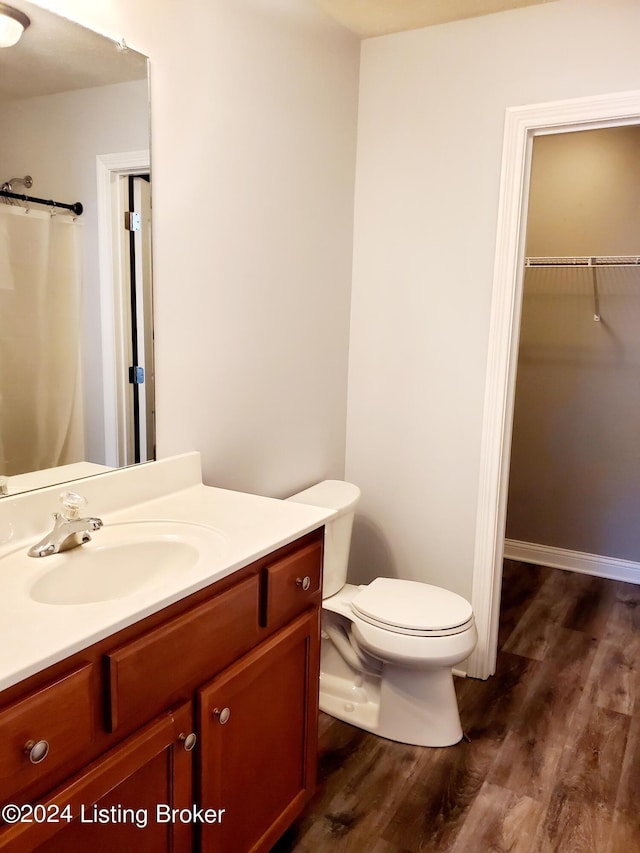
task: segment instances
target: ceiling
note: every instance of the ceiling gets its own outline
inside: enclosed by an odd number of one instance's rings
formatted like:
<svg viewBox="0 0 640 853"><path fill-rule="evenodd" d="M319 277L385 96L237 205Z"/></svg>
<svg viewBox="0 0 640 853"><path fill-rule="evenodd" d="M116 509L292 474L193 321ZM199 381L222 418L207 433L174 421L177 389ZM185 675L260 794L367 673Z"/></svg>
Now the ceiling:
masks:
<svg viewBox="0 0 640 853"><path fill-rule="evenodd" d="M30 18L31 23L16 46L0 50L0 101L45 95L144 78L146 74L146 59L131 49L123 50L113 41L25 0L16 0L15 5Z"/></svg>
<svg viewBox="0 0 640 853"><path fill-rule="evenodd" d="M334 19L359 36L365 38L445 23L457 20L485 15L548 2L553 2L557 0L315 0L318 4Z"/></svg>
<svg viewBox="0 0 640 853"><path fill-rule="evenodd" d="M44 95L143 78L146 74L145 58L131 49L122 50L111 40L25 0L15 3L32 21L18 45L0 51L0 101ZM362 38L413 29L556 0L316 0L326 13Z"/></svg>

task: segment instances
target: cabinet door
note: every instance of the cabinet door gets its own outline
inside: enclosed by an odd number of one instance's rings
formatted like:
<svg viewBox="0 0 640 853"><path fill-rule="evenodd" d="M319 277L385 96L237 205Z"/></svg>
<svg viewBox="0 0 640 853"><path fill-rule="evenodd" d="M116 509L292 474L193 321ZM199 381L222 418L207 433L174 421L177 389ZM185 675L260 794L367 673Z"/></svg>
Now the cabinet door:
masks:
<svg viewBox="0 0 640 853"><path fill-rule="evenodd" d="M200 805L204 807L225 810L220 823L201 826L203 853L245 853L268 850L300 812L315 789L316 773L319 632L318 609L308 611L230 667L198 692Z"/></svg>
<svg viewBox="0 0 640 853"><path fill-rule="evenodd" d="M184 746L191 747L191 742L184 739L191 731L193 716L192 704L188 703L174 713L169 712L146 726L45 797L30 813L28 806L23 807L23 821L0 829L0 849L7 851L50 853L111 853L115 851L133 851L137 853L188 852L194 847L191 821L167 820L168 808L192 810L192 753Z"/></svg>

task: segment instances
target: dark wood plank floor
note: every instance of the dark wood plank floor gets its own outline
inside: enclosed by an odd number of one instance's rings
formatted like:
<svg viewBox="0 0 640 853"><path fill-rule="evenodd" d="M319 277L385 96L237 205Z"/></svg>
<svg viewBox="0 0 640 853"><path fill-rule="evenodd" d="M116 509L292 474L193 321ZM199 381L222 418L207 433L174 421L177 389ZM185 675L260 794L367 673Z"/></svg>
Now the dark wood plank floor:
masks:
<svg viewBox="0 0 640 853"><path fill-rule="evenodd" d="M385 741L321 714L320 743L320 779L317 795L306 812L273 849L272 853L340 853L413 853L417 851L553 853L633 853L640 850L640 587L547 568L505 561L497 675L486 681L456 679L462 722L470 741L445 749L426 749Z"/></svg>

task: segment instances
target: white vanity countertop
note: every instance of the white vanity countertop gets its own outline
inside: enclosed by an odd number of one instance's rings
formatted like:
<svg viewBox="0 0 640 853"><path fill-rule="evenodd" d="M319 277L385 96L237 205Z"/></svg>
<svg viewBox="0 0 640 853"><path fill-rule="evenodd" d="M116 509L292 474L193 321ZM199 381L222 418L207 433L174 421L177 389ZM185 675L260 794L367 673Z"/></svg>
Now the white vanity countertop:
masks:
<svg viewBox="0 0 640 853"><path fill-rule="evenodd" d="M206 486L199 482L199 454L187 454L183 457L123 471L118 471L0 501L0 691L58 661L215 582L320 526L335 513L331 510ZM89 499L87 514L101 517L105 526L138 521L176 521L203 525L217 531L221 547L189 569L173 573L125 597L87 604L44 604L33 600L29 593L34 583L52 567L57 555L24 560L24 571L6 571L1 557L24 550L24 554L52 525L45 513L34 533L32 514L55 510L59 492L66 490L78 491ZM92 534L93 542L78 547L75 552L99 543L100 530ZM169 492L166 480L179 488Z"/></svg>

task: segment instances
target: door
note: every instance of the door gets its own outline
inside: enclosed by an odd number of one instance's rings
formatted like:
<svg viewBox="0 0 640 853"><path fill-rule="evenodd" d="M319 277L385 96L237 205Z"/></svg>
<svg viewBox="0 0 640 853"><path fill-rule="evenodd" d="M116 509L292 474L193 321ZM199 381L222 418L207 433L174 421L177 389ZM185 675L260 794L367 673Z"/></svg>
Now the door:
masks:
<svg viewBox="0 0 640 853"><path fill-rule="evenodd" d="M202 853L245 853L268 850L302 809L314 791L316 770L315 757L317 730L317 667L319 634L317 609L301 616L230 667L198 692L198 727L200 742L200 766L199 771L200 805L205 808L226 809L220 822L202 826Z"/></svg>
<svg viewBox="0 0 640 853"><path fill-rule="evenodd" d="M123 297L130 303L122 308L127 323L126 344L127 349L126 366L130 393L126 395L126 419L129 425L127 436L127 462L147 461L155 458L154 434L155 406L153 363L153 322L151 274L151 199L149 174L122 176L127 201L126 206L125 226L128 232L127 253L123 269L124 285Z"/></svg>
<svg viewBox="0 0 640 853"><path fill-rule="evenodd" d="M25 820L0 831L0 848L8 853L30 851L41 853L110 853L114 851L134 851L138 853L187 852L193 849L192 823L188 821L168 820L172 809L192 810L192 758L191 743L183 738L192 731L192 706L189 702L174 713L168 713L147 725L55 790L29 812L24 810Z"/></svg>

